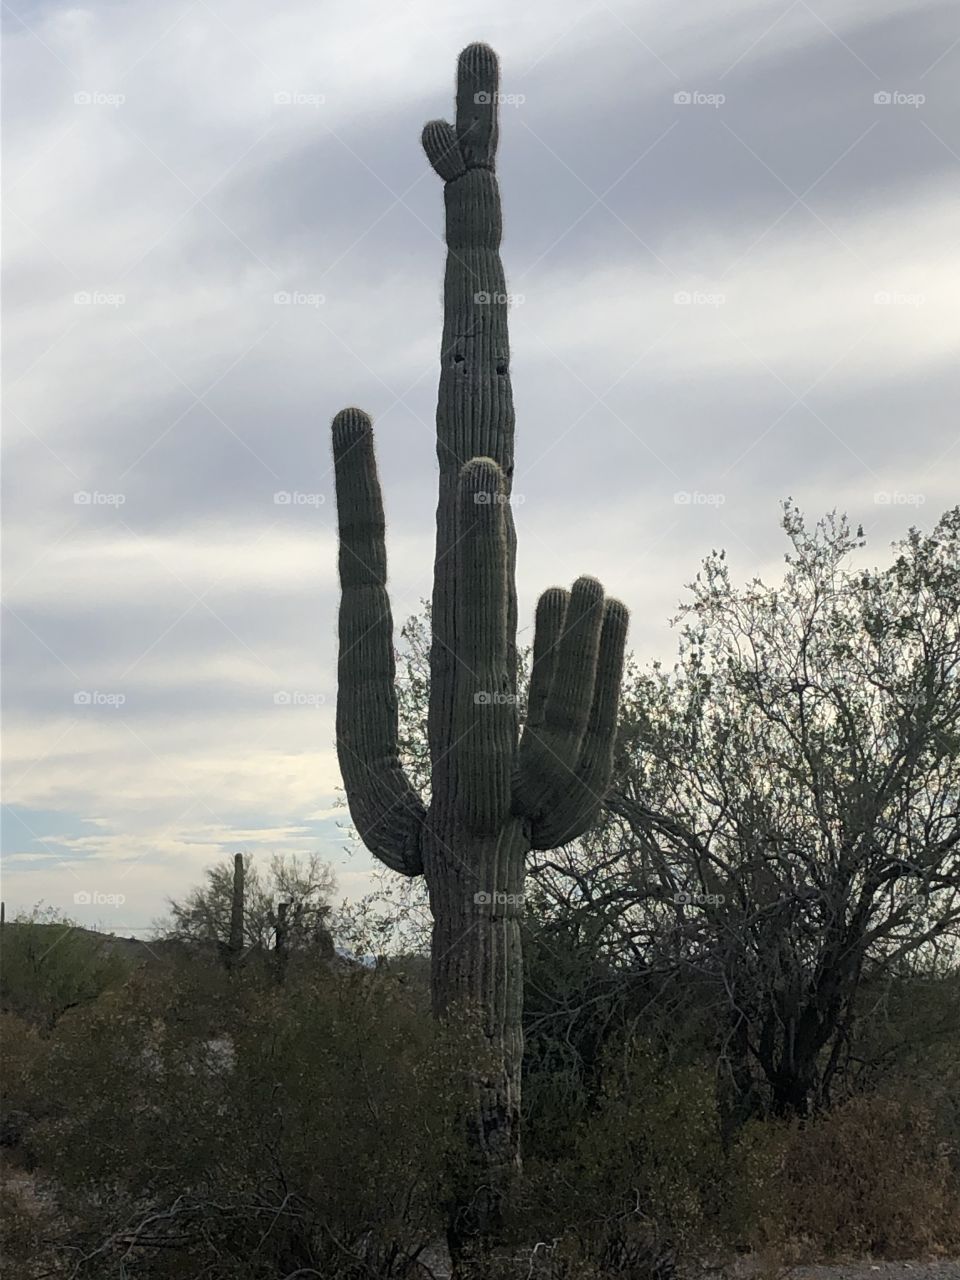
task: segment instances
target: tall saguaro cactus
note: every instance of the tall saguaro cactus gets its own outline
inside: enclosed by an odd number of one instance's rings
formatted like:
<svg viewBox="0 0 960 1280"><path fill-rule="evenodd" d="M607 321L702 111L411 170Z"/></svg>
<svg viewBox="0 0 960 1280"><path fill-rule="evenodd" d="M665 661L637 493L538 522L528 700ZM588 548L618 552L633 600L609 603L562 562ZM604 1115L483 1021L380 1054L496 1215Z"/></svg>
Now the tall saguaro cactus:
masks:
<svg viewBox="0 0 960 1280"><path fill-rule="evenodd" d="M385 524L369 417L357 408L343 409L333 420L341 588L337 720L338 752L353 821L368 848L389 867L410 876L425 875L433 918L432 981L434 1011L440 1017L456 1006L473 1010L491 1051L492 1067L477 1080L468 1120L476 1163L471 1205L460 1226L465 1233L489 1228L519 1158L522 971L520 920L527 853L564 844L589 827L610 778L628 612L591 578L545 592L538 603L527 720L520 736L516 704L516 639L515 534L510 499L514 462L514 412L510 377L505 282L500 256L501 212L495 161L498 132L498 62L490 47L474 43L459 55L455 125L433 120L422 131L425 154L444 183L447 251L437 426L439 478L428 728L431 763L431 801L427 809L406 777L399 756L392 617L386 587Z"/></svg>

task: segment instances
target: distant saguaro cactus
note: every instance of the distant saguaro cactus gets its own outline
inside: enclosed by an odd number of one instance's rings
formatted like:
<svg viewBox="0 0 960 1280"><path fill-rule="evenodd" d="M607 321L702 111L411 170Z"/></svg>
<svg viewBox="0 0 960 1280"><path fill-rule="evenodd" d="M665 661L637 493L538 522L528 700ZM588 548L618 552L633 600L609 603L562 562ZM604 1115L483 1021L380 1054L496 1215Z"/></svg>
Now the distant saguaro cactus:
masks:
<svg viewBox="0 0 960 1280"><path fill-rule="evenodd" d="M392 615L386 588L385 523L369 416L355 407L342 410L333 421L341 588L337 720L338 754L353 820L367 847L387 866L410 876L425 874L433 917L432 982L434 1012L441 1017L456 1005L474 1009L496 1065L477 1080L467 1122L476 1160L459 1229L467 1235L490 1230L519 1161L522 971L520 932L526 854L568 842L590 826L610 778L628 612L591 578L546 591L538 601L528 716L520 738L516 700L516 543L510 499L514 462L514 412L510 377L505 281L500 257L501 211L494 165L498 132L498 62L487 45L473 44L459 55L455 125L434 120L423 128L422 146L444 185L447 253L437 426L439 480L428 725L432 799L427 810L400 765Z"/></svg>
<svg viewBox="0 0 960 1280"><path fill-rule="evenodd" d="M285 981L288 955L287 920L288 902L283 901L278 903L275 936L275 979L279 985Z"/></svg>
<svg viewBox="0 0 960 1280"><path fill-rule="evenodd" d="M243 854L235 854L229 942L227 954L227 964L231 969L239 963L243 950L244 914L244 871Z"/></svg>

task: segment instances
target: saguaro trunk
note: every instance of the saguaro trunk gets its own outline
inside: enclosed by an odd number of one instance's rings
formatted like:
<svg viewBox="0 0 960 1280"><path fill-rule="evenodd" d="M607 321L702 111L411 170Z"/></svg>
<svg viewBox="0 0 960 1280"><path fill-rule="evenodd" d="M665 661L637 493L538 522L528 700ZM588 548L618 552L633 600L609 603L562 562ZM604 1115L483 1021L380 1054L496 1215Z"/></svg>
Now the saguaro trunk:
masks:
<svg viewBox="0 0 960 1280"><path fill-rule="evenodd" d="M500 256L501 212L495 165L499 93L497 57L485 44L465 48L459 59L455 125L433 120L422 131L424 150L444 185L447 254L437 431L439 475L429 706L432 799L429 812L406 778L398 753L393 626L386 586L385 524L369 417L356 408L340 411L333 424L342 589L337 720L338 752L353 820L367 847L393 870L426 877L434 923L432 961L433 1008L439 1018L456 1009L473 1018L487 1045L466 1109L472 1158L462 1172L450 1230L454 1244L495 1231L500 1209L519 1164L522 973L520 927L526 854L532 848L551 848L573 839L591 824L610 779L627 613L591 578L578 579L571 592L551 587L538 602L527 722L520 738L516 702L516 540L510 503L514 453L514 415L510 377L506 289Z"/></svg>
<svg viewBox="0 0 960 1280"><path fill-rule="evenodd" d="M470 1156L467 1166L459 1170L454 1219L451 1223L452 1245L496 1230L503 1203L519 1170L520 1087L523 1044L521 1020L523 977L520 928L526 855L530 840L521 818L506 822L499 832L481 837L466 830L454 820L444 827L439 814L431 814L431 826L424 838L425 867L434 922L432 945L432 985L434 1013L441 1018L454 1007L471 1011L486 1048L464 1112Z"/></svg>

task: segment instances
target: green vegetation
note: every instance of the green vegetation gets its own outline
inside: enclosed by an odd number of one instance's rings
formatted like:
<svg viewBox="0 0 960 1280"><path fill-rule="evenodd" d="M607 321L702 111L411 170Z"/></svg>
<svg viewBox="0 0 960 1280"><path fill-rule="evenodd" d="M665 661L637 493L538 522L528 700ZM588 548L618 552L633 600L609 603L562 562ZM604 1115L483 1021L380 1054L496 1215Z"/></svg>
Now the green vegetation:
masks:
<svg viewBox="0 0 960 1280"><path fill-rule="evenodd" d="M434 1022L426 974L418 956L396 956L375 967L331 960L293 968L284 986L255 964L230 973L205 949L158 951L149 965L114 967L96 996L50 1017L39 1003L25 1014L27 1003L8 980L2 1024L3 1245L11 1276L138 1280L196 1277L249 1280L317 1274L336 1280L416 1276L415 1260L435 1251L457 1192L450 1173L466 1156L459 1108L486 1050L467 1022ZM533 1243L542 1242L533 1274L560 1280L669 1276L677 1261L731 1259L743 1251L783 1259L956 1255L960 1248L960 1135L956 973L927 976L920 1001L915 977L893 984L882 1013L865 1003L863 1046L874 1045L870 1076L850 1081L847 1097L807 1120L754 1117L725 1143L717 1103L717 1063L708 986L651 1000L652 989L605 968L589 938L576 941L538 914L534 898L523 924L528 933L525 1175L511 1203L504 1234L494 1252L464 1265L463 1275L520 1279L531 1273ZM4 948L17 949L16 925L6 925ZM97 956L109 943L78 934ZM550 964L562 945L566 965Z"/></svg>

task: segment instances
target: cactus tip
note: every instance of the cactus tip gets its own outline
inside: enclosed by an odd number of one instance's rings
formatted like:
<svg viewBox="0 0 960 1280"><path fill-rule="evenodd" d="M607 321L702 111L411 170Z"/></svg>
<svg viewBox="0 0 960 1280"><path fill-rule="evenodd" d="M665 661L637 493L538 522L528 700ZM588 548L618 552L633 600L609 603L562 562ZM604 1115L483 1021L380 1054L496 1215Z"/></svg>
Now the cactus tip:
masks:
<svg viewBox="0 0 960 1280"><path fill-rule="evenodd" d="M341 447L357 441L365 434L372 431L372 422L370 416L361 409L354 407L341 409L335 416L332 423L332 429L335 447Z"/></svg>

